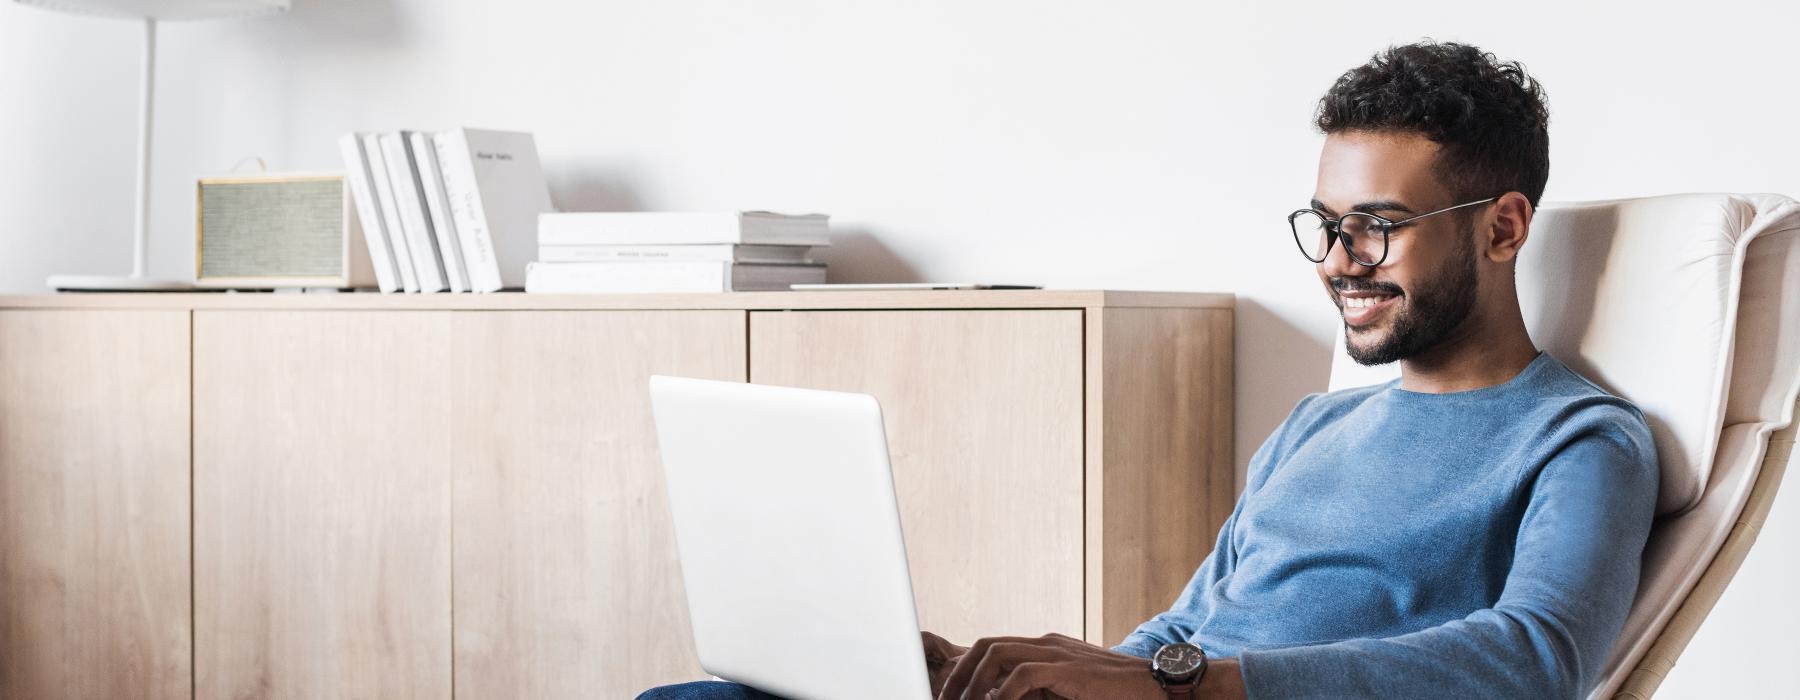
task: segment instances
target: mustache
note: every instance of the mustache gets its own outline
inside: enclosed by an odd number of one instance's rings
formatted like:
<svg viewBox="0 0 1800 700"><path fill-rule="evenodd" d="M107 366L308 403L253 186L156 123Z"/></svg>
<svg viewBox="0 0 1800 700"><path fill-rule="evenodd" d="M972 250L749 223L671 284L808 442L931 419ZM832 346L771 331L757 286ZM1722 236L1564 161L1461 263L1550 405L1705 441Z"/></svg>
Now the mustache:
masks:
<svg viewBox="0 0 1800 700"><path fill-rule="evenodd" d="M1403 291L1399 286L1392 283L1361 279L1356 279L1340 277L1332 277L1329 281L1332 288L1340 294L1348 292L1370 292L1395 295L1404 295Z"/></svg>

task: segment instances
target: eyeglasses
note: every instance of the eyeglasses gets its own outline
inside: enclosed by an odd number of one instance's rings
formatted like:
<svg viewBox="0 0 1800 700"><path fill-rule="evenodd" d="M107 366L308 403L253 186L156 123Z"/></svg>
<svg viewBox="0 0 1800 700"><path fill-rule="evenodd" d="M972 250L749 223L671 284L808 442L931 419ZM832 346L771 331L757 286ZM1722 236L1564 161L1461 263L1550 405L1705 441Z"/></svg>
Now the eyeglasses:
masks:
<svg viewBox="0 0 1800 700"><path fill-rule="evenodd" d="M1351 260L1366 267L1376 267L1383 263L1388 252L1388 237L1392 230L1434 215L1462 208L1489 203L1498 200L1498 196L1452 206L1397 221L1364 212L1352 212L1335 219L1309 208L1295 211L1287 217L1296 242L1307 259L1315 263L1324 263L1334 243L1341 240Z"/></svg>

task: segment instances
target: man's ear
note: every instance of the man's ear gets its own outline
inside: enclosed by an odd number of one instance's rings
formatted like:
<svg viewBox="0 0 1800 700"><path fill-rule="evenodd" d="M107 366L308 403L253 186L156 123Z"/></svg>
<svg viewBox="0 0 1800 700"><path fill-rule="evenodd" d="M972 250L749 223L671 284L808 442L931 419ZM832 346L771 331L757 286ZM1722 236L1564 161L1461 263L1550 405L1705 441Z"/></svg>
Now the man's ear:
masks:
<svg viewBox="0 0 1800 700"><path fill-rule="evenodd" d="M1485 254L1493 263L1504 263L1514 260L1529 236L1529 226L1535 210L1525 195L1515 191L1501 196L1491 207L1492 222L1487 231Z"/></svg>

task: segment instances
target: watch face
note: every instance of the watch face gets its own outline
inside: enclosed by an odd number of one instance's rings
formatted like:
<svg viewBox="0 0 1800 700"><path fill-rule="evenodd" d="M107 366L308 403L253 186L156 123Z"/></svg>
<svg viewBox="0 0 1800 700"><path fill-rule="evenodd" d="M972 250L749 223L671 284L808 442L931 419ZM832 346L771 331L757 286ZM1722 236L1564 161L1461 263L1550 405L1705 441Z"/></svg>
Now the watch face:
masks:
<svg viewBox="0 0 1800 700"><path fill-rule="evenodd" d="M1192 673L1200 667L1204 659L1203 651L1196 645L1184 643L1163 645L1154 655L1152 661L1155 670L1172 677L1181 677Z"/></svg>

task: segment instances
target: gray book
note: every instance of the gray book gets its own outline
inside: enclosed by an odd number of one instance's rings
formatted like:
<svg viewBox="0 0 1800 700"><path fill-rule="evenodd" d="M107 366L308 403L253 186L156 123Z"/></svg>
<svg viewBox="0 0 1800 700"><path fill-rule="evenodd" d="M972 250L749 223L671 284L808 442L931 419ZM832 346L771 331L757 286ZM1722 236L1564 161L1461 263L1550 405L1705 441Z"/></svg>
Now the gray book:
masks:
<svg viewBox="0 0 1800 700"><path fill-rule="evenodd" d="M532 134L474 129L458 129L433 135L449 209L468 271L471 288L478 293L525 286L526 266L536 254L536 229L538 216L553 209Z"/></svg>

